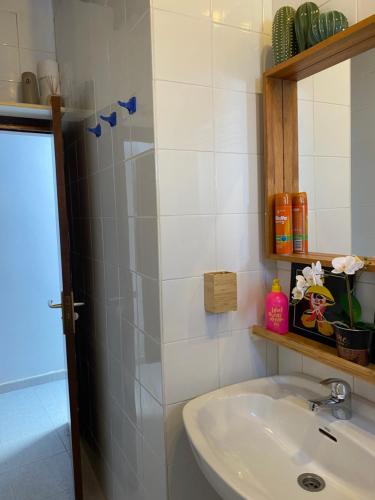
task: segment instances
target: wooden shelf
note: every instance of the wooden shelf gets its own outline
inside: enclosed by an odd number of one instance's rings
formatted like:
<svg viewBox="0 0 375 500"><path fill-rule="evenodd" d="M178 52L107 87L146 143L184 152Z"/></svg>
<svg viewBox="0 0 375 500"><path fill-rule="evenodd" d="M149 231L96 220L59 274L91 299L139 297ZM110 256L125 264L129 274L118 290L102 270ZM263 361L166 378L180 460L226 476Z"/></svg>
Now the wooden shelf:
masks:
<svg viewBox="0 0 375 500"><path fill-rule="evenodd" d="M338 257L342 255L334 254L311 253L305 254L301 254L279 255L274 253L266 256L268 258L277 261L284 261L294 263L305 263L306 265L319 261L321 262L322 266L327 267L332 267L332 260L336 257ZM366 271L370 271L375 272L375 257L360 257L366 261Z"/></svg>
<svg viewBox="0 0 375 500"><path fill-rule="evenodd" d="M0 101L0 117L12 117L42 120L52 120L52 116L51 107L46 105L39 105L15 102L4 102ZM64 120L68 121L77 122L82 121L95 113L93 110L88 110L62 107L61 110L62 115L64 115Z"/></svg>
<svg viewBox="0 0 375 500"><path fill-rule="evenodd" d="M371 364L367 367L356 364L339 357L338 356L335 348L331 347L290 332L285 335L280 335L270 331L261 326L255 325L252 329L253 334L275 343L280 346L290 349L315 360L345 372L349 373L353 376L375 384L375 365Z"/></svg>
<svg viewBox="0 0 375 500"><path fill-rule="evenodd" d="M265 72L265 77L279 78L289 80L298 81L359 54L374 47L375 47L375 15L373 15L343 31L338 33L282 63Z"/></svg>
<svg viewBox="0 0 375 500"><path fill-rule="evenodd" d="M8 102L0 102L0 116L9 116L13 117L34 119L49 120L53 119L52 118L51 106L37 105L24 103Z"/></svg>

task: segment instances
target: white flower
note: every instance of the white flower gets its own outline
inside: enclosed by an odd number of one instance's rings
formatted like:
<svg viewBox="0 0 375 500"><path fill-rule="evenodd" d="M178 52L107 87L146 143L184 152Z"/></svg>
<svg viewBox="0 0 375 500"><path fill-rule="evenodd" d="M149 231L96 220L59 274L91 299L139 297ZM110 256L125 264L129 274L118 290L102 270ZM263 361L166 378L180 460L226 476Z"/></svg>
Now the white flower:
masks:
<svg viewBox="0 0 375 500"><path fill-rule="evenodd" d="M316 285L323 286L322 276L323 277L324 276L324 272L322 269L321 263L318 261L315 265L313 262L311 267L305 267L302 272L305 279L309 287L310 286Z"/></svg>
<svg viewBox="0 0 375 500"><path fill-rule="evenodd" d="M298 300L299 301L303 299L305 293L305 289L303 288L299 288L296 286L292 291L292 295L294 300Z"/></svg>
<svg viewBox="0 0 375 500"><path fill-rule="evenodd" d="M332 273L337 274L344 273L348 275L354 275L356 272L364 267L364 263L359 257L355 256L347 256L345 257L337 257L332 260L332 265L333 269Z"/></svg>
<svg viewBox="0 0 375 500"><path fill-rule="evenodd" d="M304 289L308 287L308 284L303 275L297 275L296 278L296 288L300 289Z"/></svg>

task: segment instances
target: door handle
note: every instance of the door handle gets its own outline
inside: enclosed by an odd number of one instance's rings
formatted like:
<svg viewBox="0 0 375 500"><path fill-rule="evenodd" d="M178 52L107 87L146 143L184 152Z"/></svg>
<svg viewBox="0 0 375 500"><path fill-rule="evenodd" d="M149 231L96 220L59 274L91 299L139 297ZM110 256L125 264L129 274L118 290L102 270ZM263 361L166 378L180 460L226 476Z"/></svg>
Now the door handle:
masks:
<svg viewBox="0 0 375 500"><path fill-rule="evenodd" d="M54 309L62 309L63 305L61 303L59 304L54 304L52 300L49 300L48 303L48 307ZM74 303L74 307L81 307L85 305L85 303L81 302L76 302L78 303Z"/></svg>
<svg viewBox="0 0 375 500"><path fill-rule="evenodd" d="M49 300L48 303L48 307L54 309L62 309L62 307L63 307L61 303L59 304L54 304L52 300Z"/></svg>

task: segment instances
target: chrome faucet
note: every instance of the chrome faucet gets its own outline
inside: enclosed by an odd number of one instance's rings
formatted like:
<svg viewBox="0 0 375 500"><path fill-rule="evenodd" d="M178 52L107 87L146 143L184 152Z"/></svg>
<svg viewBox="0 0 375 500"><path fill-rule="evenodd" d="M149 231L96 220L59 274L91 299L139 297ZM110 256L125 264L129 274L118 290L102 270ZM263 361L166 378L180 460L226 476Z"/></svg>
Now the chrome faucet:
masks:
<svg viewBox="0 0 375 500"><path fill-rule="evenodd" d="M347 420L352 417L351 400L351 387L347 382L341 379L333 378L329 378L319 382L323 385L331 385L331 394L329 398L320 400L308 400L309 408L314 412L326 408L332 408L332 415L338 419Z"/></svg>

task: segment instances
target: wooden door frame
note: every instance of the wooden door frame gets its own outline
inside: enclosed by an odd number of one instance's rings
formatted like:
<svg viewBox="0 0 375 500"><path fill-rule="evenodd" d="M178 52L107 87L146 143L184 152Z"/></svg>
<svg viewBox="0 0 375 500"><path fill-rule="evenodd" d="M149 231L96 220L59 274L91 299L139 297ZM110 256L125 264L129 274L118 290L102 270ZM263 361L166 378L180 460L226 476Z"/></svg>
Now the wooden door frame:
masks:
<svg viewBox="0 0 375 500"><path fill-rule="evenodd" d="M75 340L74 307L72 289L72 280L70 264L70 240L61 236L61 234L69 235L69 222L68 218L64 161L62 125L61 100L60 96L51 96L51 102L52 120L46 120L0 116L0 131L52 134L54 142L55 165L58 201L58 209L60 232L60 244L63 290L61 299L64 306L63 311L63 327L66 343L66 353L70 410L72 455L75 495L75 500L83 500L81 457L78 406L78 390Z"/></svg>
<svg viewBox="0 0 375 500"><path fill-rule="evenodd" d="M63 326L66 342L67 356L68 381L70 405L72 454L73 455L75 495L76 500L82 500L83 496L82 487L81 453L80 444L77 371L76 356L75 333L74 304L74 299L72 289L70 239L60 237L62 275L62 282ZM59 218L60 234L69 235L69 225L66 190L66 185L64 163L64 154L62 124L61 101L60 96L51 96L52 122L52 132L54 139L54 145L56 168L56 177L59 212Z"/></svg>

